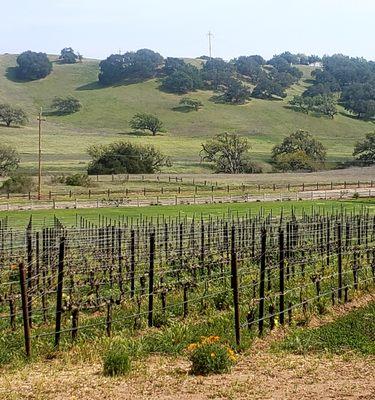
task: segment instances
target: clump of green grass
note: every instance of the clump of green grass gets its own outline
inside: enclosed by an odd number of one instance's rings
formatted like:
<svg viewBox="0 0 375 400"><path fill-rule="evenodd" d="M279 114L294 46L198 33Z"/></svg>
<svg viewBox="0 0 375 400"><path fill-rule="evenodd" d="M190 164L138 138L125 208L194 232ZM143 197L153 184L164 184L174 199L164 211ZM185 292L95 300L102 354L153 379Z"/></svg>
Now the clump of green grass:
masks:
<svg viewBox="0 0 375 400"><path fill-rule="evenodd" d="M294 353L303 354L309 352L320 352L341 353L344 351L352 351L364 355L375 355L375 301L367 306L352 312L330 323L314 329L299 329L294 332L280 344L275 345L277 349L289 351Z"/></svg>
<svg viewBox="0 0 375 400"><path fill-rule="evenodd" d="M128 350L124 343L120 342L114 341L106 352L103 357L103 372L105 376L119 376L128 374L131 370L131 358L129 354Z"/></svg>

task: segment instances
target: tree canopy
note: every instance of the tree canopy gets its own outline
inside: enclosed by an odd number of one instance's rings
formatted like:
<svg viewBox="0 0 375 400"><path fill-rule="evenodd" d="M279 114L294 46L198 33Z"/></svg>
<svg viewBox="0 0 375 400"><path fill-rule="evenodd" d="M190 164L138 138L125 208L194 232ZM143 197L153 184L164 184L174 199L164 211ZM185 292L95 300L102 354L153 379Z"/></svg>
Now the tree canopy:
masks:
<svg viewBox="0 0 375 400"><path fill-rule="evenodd" d="M73 64L80 60L81 58L81 56L80 55L75 53L73 49L70 47L69 47L62 49L59 58L60 63L65 64Z"/></svg>
<svg viewBox="0 0 375 400"><path fill-rule="evenodd" d="M19 165L20 159L19 152L18 154L17 150L9 146L5 145L0 145L0 176L6 176L17 169Z"/></svg>
<svg viewBox="0 0 375 400"><path fill-rule="evenodd" d="M169 158L164 155L152 146L144 146L135 144L128 142L119 142L108 145L96 146L92 146L88 149L88 153L92 159L88 168L88 174L109 174L132 173L154 173L160 171L161 167L171 165Z"/></svg>
<svg viewBox="0 0 375 400"><path fill-rule="evenodd" d="M152 132L153 136L155 136L157 132L161 132L163 128L163 124L162 121L160 121L158 117L152 114L144 113L137 113L137 114L133 116L129 123L131 128L135 130L148 130Z"/></svg>
<svg viewBox="0 0 375 400"><path fill-rule="evenodd" d="M122 81L136 79L148 79L154 77L162 65L164 60L162 56L158 53L148 49L141 49L135 52L129 52L122 54L112 54L105 60L101 61L99 65L100 71L98 78L101 83L107 85L117 83L121 83Z"/></svg>
<svg viewBox="0 0 375 400"><path fill-rule="evenodd" d="M28 118L25 112L22 108L12 106L8 104L0 104L0 121L4 122L5 123L7 127L9 127L13 124L14 125L23 125L27 123L28 122Z"/></svg>
<svg viewBox="0 0 375 400"><path fill-rule="evenodd" d="M72 96L68 96L66 97L55 97L53 101L51 106L57 114L71 114L79 111L82 107L81 103L80 103L79 99L76 98Z"/></svg>
<svg viewBox="0 0 375 400"><path fill-rule="evenodd" d="M308 131L299 130L284 138L281 144L275 146L272 151L272 159L276 167L281 170L286 171L304 170L313 171L322 167L326 158L326 151L322 143L315 139Z"/></svg>
<svg viewBox="0 0 375 400"><path fill-rule="evenodd" d="M21 54L17 57L17 63L16 74L19 79L26 80L36 80L44 78L50 74L52 70L52 64L49 60L47 54L40 52L39 53L30 51L26 51Z"/></svg>
<svg viewBox="0 0 375 400"><path fill-rule="evenodd" d="M201 156L202 160L212 162L216 173L247 173L260 172L260 168L250 161L249 151L251 147L247 139L241 138L238 134L225 132L227 133L219 134L212 138L202 145Z"/></svg>
<svg viewBox="0 0 375 400"><path fill-rule="evenodd" d="M356 159L358 161L363 165L371 165L375 164L375 132L367 134L365 138L361 141L357 142L354 148L353 155Z"/></svg>

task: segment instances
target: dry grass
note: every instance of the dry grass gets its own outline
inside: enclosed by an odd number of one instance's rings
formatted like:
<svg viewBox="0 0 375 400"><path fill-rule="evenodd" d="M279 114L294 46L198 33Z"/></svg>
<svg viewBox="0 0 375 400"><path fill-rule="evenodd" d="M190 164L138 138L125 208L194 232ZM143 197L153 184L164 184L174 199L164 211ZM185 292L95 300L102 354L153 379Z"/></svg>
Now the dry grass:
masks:
<svg viewBox="0 0 375 400"><path fill-rule="evenodd" d="M188 400L211 399L368 399L375 398L375 359L371 357L364 358L350 353L339 355L320 355L310 354L306 356L283 353L275 354L270 351L270 344L284 337L286 332L279 330L274 332L263 340L257 340L249 351L243 355L231 374L205 377L194 377L189 374L189 364L186 360L163 357L150 357L146 363L138 363L129 377L123 378L107 378L102 375L102 367L100 363L89 365L65 363L60 360L52 360L42 363L30 365L19 371L4 373L0 378L0 398L5 400L16 399L83 399L184 399ZM374 296L368 295L348 304L335 307L329 315L312 321L312 326L318 326L374 300Z"/></svg>

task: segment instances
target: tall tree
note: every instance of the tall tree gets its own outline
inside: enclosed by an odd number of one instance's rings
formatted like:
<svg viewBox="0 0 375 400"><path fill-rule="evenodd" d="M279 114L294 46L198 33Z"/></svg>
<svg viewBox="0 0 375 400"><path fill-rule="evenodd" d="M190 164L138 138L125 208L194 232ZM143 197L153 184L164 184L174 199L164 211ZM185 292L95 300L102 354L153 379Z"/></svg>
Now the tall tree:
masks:
<svg viewBox="0 0 375 400"><path fill-rule="evenodd" d="M50 74L52 70L52 64L49 60L47 54L43 53L39 53L30 51L26 51L17 57L17 63L16 74L19 79L26 80L36 80L44 78Z"/></svg>
<svg viewBox="0 0 375 400"><path fill-rule="evenodd" d="M375 132L367 134L365 138L361 141L357 142L354 149L353 154L357 161L364 165L371 165L375 164Z"/></svg>
<svg viewBox="0 0 375 400"><path fill-rule="evenodd" d="M62 49L59 57L59 61L64 64L73 64L80 60L80 58L81 56L75 53L73 49L71 47L67 47L63 49Z"/></svg>

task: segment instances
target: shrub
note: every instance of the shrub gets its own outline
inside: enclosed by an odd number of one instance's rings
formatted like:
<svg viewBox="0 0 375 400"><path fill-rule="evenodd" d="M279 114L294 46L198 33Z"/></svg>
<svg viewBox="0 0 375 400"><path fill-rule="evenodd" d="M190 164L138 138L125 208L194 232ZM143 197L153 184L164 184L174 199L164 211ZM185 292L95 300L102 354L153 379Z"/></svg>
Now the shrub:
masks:
<svg viewBox="0 0 375 400"><path fill-rule="evenodd" d="M236 357L232 349L224 344L220 343L220 338L217 336L211 336L207 337L202 337L199 343L193 343L189 345L187 349L192 366L191 367L191 373L195 375L200 375L217 374L229 372L236 360Z"/></svg>
<svg viewBox="0 0 375 400"><path fill-rule="evenodd" d="M71 186L81 186L86 187L90 186L91 182L91 181L88 175L86 174L76 174L66 177L65 181L66 185Z"/></svg>
<svg viewBox="0 0 375 400"><path fill-rule="evenodd" d="M200 100L192 98L186 97L185 97L181 99L179 103L181 106L188 107L196 111L198 111L202 106L203 108L203 104Z"/></svg>
<svg viewBox="0 0 375 400"><path fill-rule="evenodd" d="M153 173L160 170L161 166L170 166L171 164L169 158L164 155L152 146L144 146L133 144L129 142L119 142L104 146L93 146L88 149L88 153L93 158L88 168L88 174L110 174L133 173Z"/></svg>
<svg viewBox="0 0 375 400"><path fill-rule="evenodd" d="M65 98L61 97L55 97L53 101L51 106L55 111L58 114L71 114L79 111L82 107L80 101L76 98L72 96L69 96Z"/></svg>
<svg viewBox="0 0 375 400"><path fill-rule="evenodd" d="M7 193L27 193L31 191L34 185L33 181L31 177L27 175L19 174L20 175L16 175L12 176L4 182L1 191Z"/></svg>
<svg viewBox="0 0 375 400"><path fill-rule="evenodd" d="M104 355L103 360L103 372L105 376L114 376L125 375L131 371L131 359L129 355L128 351L125 345L119 342L114 342L107 351Z"/></svg>

